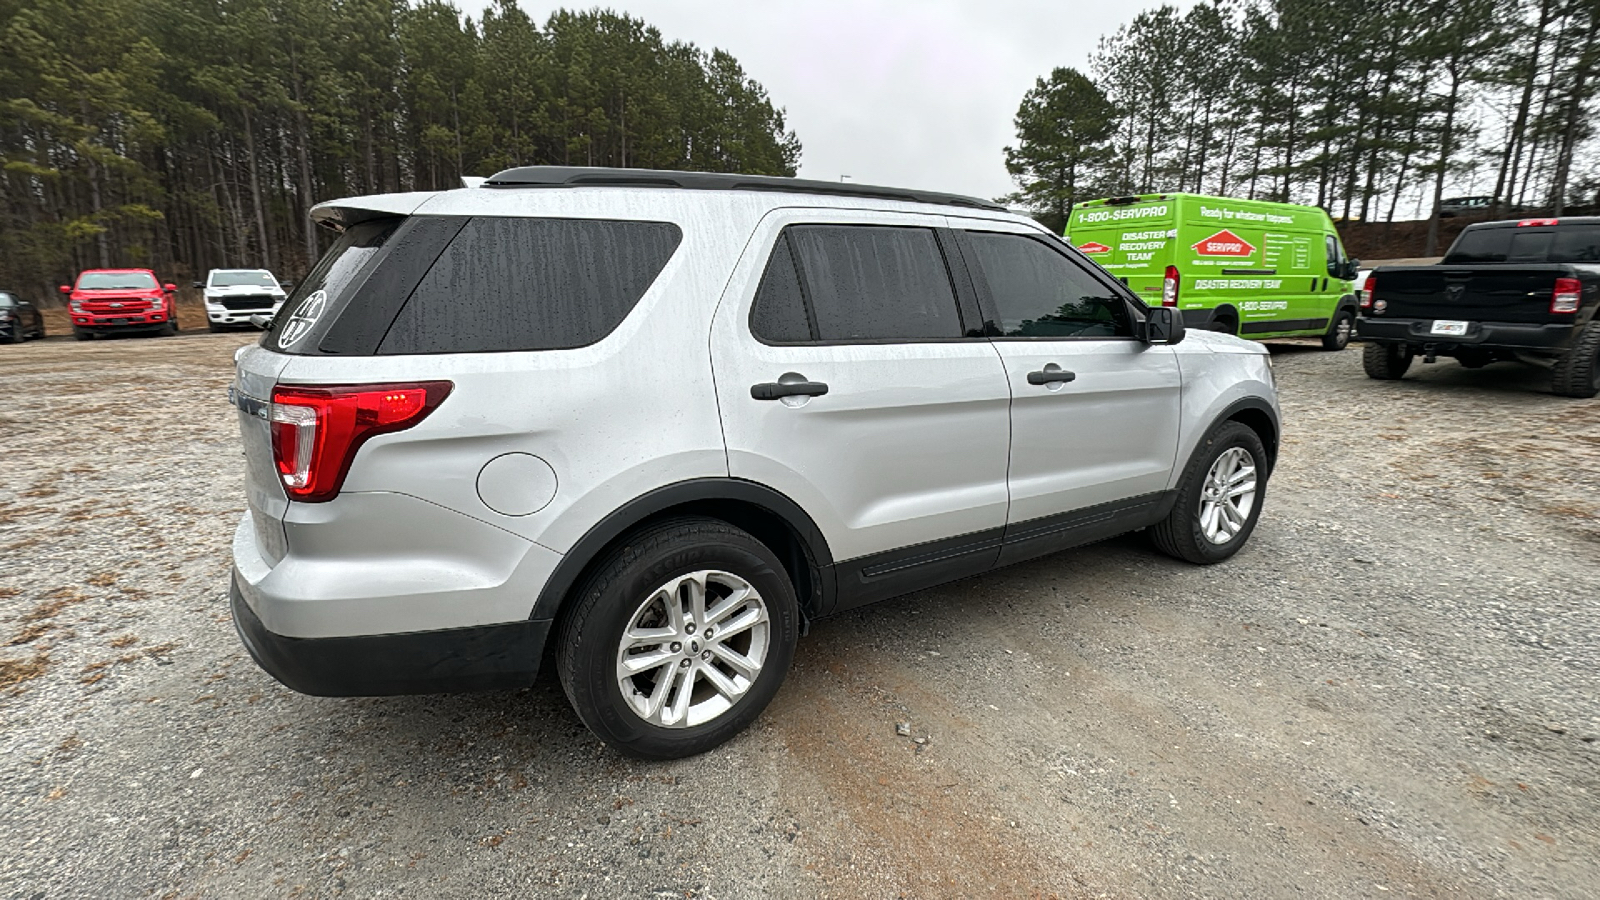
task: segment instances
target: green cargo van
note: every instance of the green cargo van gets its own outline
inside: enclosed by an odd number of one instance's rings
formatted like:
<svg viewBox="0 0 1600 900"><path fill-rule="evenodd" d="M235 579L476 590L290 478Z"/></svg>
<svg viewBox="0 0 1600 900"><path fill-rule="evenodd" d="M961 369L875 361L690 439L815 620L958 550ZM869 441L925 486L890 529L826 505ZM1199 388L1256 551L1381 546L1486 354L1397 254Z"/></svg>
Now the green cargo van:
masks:
<svg viewBox="0 0 1600 900"><path fill-rule="evenodd" d="M1179 193L1111 198L1085 202L1072 210L1065 235L1074 246L1131 287L1150 304L1180 307L1186 326L1223 331L1249 338L1321 337L1326 349L1343 349L1351 334L1358 304L1353 287L1358 261L1346 257L1330 216L1317 207Z"/></svg>

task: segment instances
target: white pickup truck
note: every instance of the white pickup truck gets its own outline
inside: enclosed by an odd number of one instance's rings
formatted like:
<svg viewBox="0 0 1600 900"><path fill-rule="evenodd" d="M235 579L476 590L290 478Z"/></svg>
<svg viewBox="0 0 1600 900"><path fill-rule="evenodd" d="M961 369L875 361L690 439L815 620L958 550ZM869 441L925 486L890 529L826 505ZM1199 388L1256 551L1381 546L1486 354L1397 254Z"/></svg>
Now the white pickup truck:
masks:
<svg viewBox="0 0 1600 900"><path fill-rule="evenodd" d="M286 298L287 291L293 285L281 285L270 271L263 270L227 269L212 269L205 282L195 281L193 287L203 290L209 330L215 333L237 325L251 325L251 317L257 315L272 317Z"/></svg>

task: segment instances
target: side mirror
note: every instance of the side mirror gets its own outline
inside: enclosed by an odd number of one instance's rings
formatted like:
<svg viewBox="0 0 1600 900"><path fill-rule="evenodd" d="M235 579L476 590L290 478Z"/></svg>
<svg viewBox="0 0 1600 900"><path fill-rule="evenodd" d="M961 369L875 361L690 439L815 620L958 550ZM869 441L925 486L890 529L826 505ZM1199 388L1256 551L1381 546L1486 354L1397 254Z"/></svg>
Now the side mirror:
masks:
<svg viewBox="0 0 1600 900"><path fill-rule="evenodd" d="M204 282L198 281L193 281L191 286L195 289L203 289L205 285Z"/></svg>
<svg viewBox="0 0 1600 900"><path fill-rule="evenodd" d="M295 286L295 282L290 281L280 282L280 287L286 294L292 292Z"/></svg>
<svg viewBox="0 0 1600 900"><path fill-rule="evenodd" d="M1181 311L1172 307L1154 307L1148 311L1144 322L1140 323L1140 338L1148 344L1172 345L1182 341L1186 333Z"/></svg>
<svg viewBox="0 0 1600 900"><path fill-rule="evenodd" d="M72 290L70 286L66 285L59 285L59 291L63 294L70 294Z"/></svg>
<svg viewBox="0 0 1600 900"><path fill-rule="evenodd" d="M175 284L170 283L166 283L161 287L165 293L174 293L177 289Z"/></svg>
<svg viewBox="0 0 1600 900"><path fill-rule="evenodd" d="M1352 259L1347 260L1347 269L1346 280L1353 280L1358 276L1361 265L1360 259Z"/></svg>

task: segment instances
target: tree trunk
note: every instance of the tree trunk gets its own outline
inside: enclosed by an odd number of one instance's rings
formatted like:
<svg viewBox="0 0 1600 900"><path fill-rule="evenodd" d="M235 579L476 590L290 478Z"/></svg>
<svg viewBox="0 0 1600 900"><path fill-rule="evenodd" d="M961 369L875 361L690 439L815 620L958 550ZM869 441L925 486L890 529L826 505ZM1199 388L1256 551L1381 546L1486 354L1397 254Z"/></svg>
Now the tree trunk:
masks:
<svg viewBox="0 0 1600 900"><path fill-rule="evenodd" d="M247 104L243 109L247 158L249 169L250 186L254 208L257 235L260 242L260 262L264 268L273 269L273 251L268 234L265 211L260 184L258 160L254 134L254 127Z"/></svg>
<svg viewBox="0 0 1600 900"><path fill-rule="evenodd" d="M1447 170L1452 151L1454 117L1462 78L1459 58L1452 56L1447 66L1450 77L1450 92L1446 104L1446 117L1441 137L1440 158L1435 178L1433 202L1424 256L1434 256L1437 249L1442 197Z"/></svg>
<svg viewBox="0 0 1600 900"><path fill-rule="evenodd" d="M1570 91L1551 190L1552 215L1559 217L1564 212L1568 178L1578 137L1579 115L1586 99L1585 88L1593 67L1589 64L1594 54L1595 43L1600 31L1600 8L1591 14L1590 27L1578 56L1574 81Z"/></svg>
<svg viewBox="0 0 1600 900"><path fill-rule="evenodd" d="M1541 0L1539 19L1534 34L1532 49L1528 56L1528 70L1521 97L1506 147L1503 153L1495 187L1492 214L1497 217L1503 214L1509 195L1514 189L1516 174L1514 169L1513 156L1520 162L1523 132L1526 127L1539 67L1539 55L1544 41L1544 31L1551 18L1550 11L1553 0Z"/></svg>

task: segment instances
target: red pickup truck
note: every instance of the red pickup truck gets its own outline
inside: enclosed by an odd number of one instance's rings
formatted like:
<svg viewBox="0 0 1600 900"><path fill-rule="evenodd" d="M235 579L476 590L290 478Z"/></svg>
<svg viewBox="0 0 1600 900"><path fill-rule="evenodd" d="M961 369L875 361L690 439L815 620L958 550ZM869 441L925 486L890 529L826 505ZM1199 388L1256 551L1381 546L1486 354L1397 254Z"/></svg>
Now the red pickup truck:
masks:
<svg viewBox="0 0 1600 900"><path fill-rule="evenodd" d="M59 291L67 295L74 336L79 340L86 340L96 334L124 331L155 332L166 335L178 334L179 327L174 296L176 285L159 283L151 269L94 269L82 271L73 286L62 285Z"/></svg>

